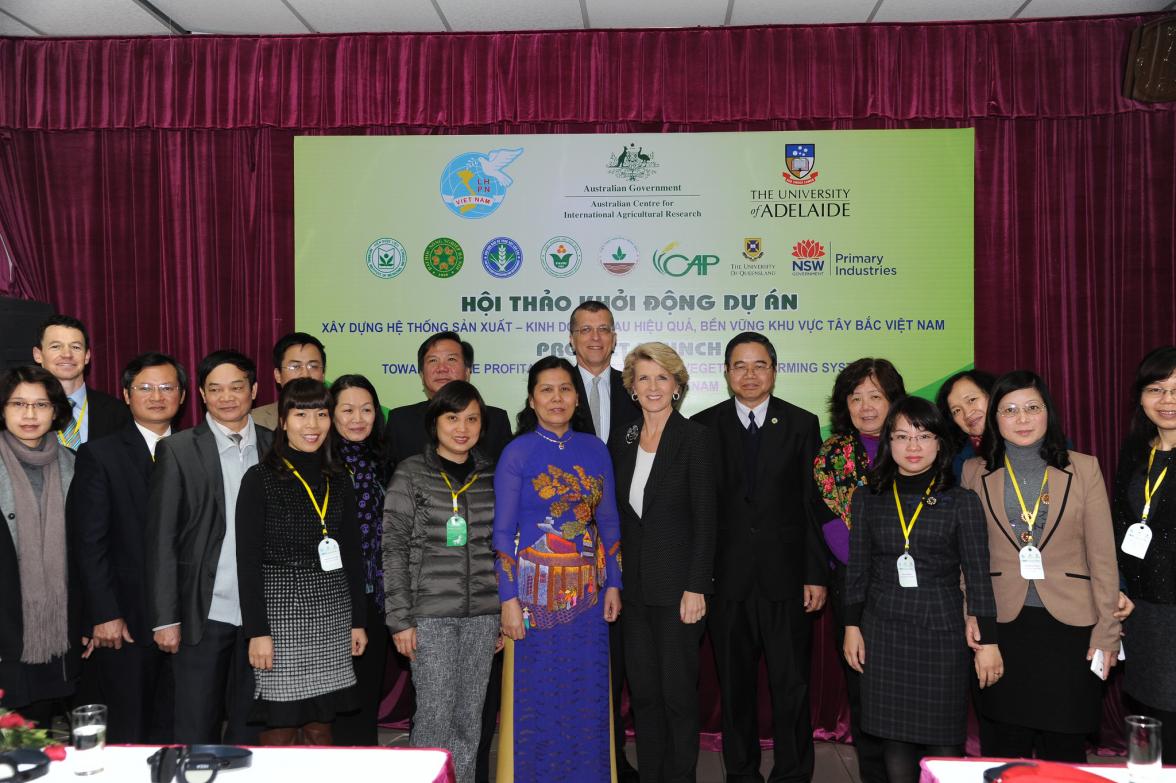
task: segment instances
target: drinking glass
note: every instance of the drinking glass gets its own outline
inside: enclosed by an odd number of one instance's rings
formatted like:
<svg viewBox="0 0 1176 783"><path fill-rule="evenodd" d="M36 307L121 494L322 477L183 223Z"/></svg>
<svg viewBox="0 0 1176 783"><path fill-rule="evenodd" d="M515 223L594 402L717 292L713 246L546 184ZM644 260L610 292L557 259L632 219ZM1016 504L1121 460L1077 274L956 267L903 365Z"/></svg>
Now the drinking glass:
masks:
<svg viewBox="0 0 1176 783"><path fill-rule="evenodd" d="M70 754L75 775L90 775L103 771L103 751L106 745L107 713L106 705L92 704L76 708L70 713L74 753Z"/></svg>
<svg viewBox="0 0 1176 783"><path fill-rule="evenodd" d="M1161 721L1144 715L1130 715L1125 718L1128 750L1127 761L1128 776L1131 783L1151 783L1159 778L1162 768Z"/></svg>

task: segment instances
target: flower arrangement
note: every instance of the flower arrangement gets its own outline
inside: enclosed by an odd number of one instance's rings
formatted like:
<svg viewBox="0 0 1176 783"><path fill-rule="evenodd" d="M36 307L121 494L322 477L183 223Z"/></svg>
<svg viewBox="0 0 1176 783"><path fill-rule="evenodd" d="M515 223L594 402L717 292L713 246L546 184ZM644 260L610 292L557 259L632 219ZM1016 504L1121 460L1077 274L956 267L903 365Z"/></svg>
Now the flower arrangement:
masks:
<svg viewBox="0 0 1176 783"><path fill-rule="evenodd" d="M36 724L26 719L17 712L0 707L0 753L20 749L42 750L51 761L64 760L66 753L65 748L50 729L37 728ZM5 693L0 689L0 700Z"/></svg>

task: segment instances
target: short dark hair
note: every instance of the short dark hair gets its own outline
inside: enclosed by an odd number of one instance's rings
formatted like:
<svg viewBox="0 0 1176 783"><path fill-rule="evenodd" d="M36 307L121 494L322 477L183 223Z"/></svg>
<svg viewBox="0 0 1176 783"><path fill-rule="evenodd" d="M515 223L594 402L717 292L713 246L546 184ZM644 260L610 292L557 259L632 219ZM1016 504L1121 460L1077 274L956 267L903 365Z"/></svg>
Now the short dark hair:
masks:
<svg viewBox="0 0 1176 783"><path fill-rule="evenodd" d="M280 368L286 351L291 347L309 345L316 347L321 356L325 371L327 360L327 356L323 343L313 336L304 332L292 332L281 337L274 345L272 356L274 369Z"/></svg>
<svg viewBox="0 0 1176 783"><path fill-rule="evenodd" d="M853 425L848 406L848 398L861 383L868 378L873 377L888 402L892 404L906 394L903 378L891 362L883 358L867 358L857 360L844 367L836 377L829 403L832 431L836 434L856 434L857 430Z"/></svg>
<svg viewBox="0 0 1176 783"><path fill-rule="evenodd" d="M386 466L388 459L383 435L385 424L384 414L375 387L366 376L359 374L345 374L336 379L331 385L330 389L332 396L333 406L337 406L339 395L344 391L351 388L358 388L368 392L372 399L375 415L372 431L364 443L376 456L381 468ZM332 425L332 436L337 446L342 444L343 439L336 428ZM334 415L334 407L332 407L332 418Z"/></svg>
<svg viewBox="0 0 1176 783"><path fill-rule="evenodd" d="M0 422L3 422L4 412L17 386L23 383L39 384L44 387L50 402L53 406L54 417L51 426L51 430L60 430L68 426L72 418L72 405L58 379L42 367L30 364L13 368L0 376Z"/></svg>
<svg viewBox="0 0 1176 783"><path fill-rule="evenodd" d="M538 382L539 375L546 371L556 369L565 371L574 385L576 369L566 358L555 356L546 356L537 360L528 370L527 395L522 408L516 416L516 436L536 430L538 423L538 416L529 404L530 398ZM577 406L570 423L571 430L584 432L588 431L588 423L586 422L579 406Z"/></svg>
<svg viewBox="0 0 1176 783"><path fill-rule="evenodd" d="M40 348L44 338L44 333L49 327L56 326L64 327L79 330L82 334L85 348L89 350L90 342L88 331L82 321L72 316L61 314L53 314L46 319L39 327L36 347Z"/></svg>
<svg viewBox="0 0 1176 783"><path fill-rule="evenodd" d="M438 446L437 420L445 414L462 412L472 403L476 403L480 414L480 437L486 433L487 421L486 407L482 397L476 387L466 381L455 380L448 383L438 391L428 403L425 413L425 426L429 441L434 449Z"/></svg>
<svg viewBox="0 0 1176 783"><path fill-rule="evenodd" d="M265 457L265 464L280 472L289 472L285 464L290 448L286 431L283 425L291 410L313 410L322 409L333 410L334 404L332 394L323 382L310 378L305 377L295 379L283 386L277 403L279 425L275 430L271 448ZM332 438L326 437L322 446L323 452L323 473L326 475L339 472L333 446Z"/></svg>
<svg viewBox="0 0 1176 783"><path fill-rule="evenodd" d="M176 372L181 391L187 391L188 375L183 365L172 356L159 352L145 352L133 358L123 369L121 377L121 385L124 391L129 392L136 376L147 368L168 365L172 366Z"/></svg>
<svg viewBox="0 0 1176 783"><path fill-rule="evenodd" d="M472 368L474 363L474 350L471 344L462 340L460 335L453 331L443 331L432 335L422 342L418 349L417 356L418 371L423 372L425 355L435 344L441 341L449 340L458 343L461 348L464 363L467 368Z"/></svg>
<svg viewBox="0 0 1176 783"><path fill-rule="evenodd" d="M867 482L871 492L876 494L889 489L899 471L892 453L890 438L898 416L904 416L912 427L931 433L937 438L939 448L934 462L930 468L930 472L935 482L935 492L947 489L954 484L953 460L954 456L947 424L937 406L922 397L907 396L894 401L891 405L881 431L879 448L875 464L869 475Z"/></svg>
<svg viewBox="0 0 1176 783"><path fill-rule="evenodd" d="M951 433L954 447L961 448L969 435L955 424L947 398L952 391L955 384L962 380L970 380L986 394L991 396L991 390L996 379L995 375L979 369L969 369L954 374L946 379L939 388L936 395L935 402Z"/></svg>
<svg viewBox="0 0 1176 783"><path fill-rule="evenodd" d="M1169 345L1156 348L1147 353L1139 363L1130 391L1132 411L1128 440L1132 447L1141 448L1158 436L1158 427L1147 416L1140 403L1143 389L1151 384L1170 378L1176 371L1176 346Z"/></svg>
<svg viewBox="0 0 1176 783"><path fill-rule="evenodd" d="M223 364L230 364L235 366L246 374L250 385L256 384L256 365L250 358L239 352L231 349L220 349L209 354L200 361L197 368L197 375L198 387L203 388L208 375L217 367Z"/></svg>
<svg viewBox="0 0 1176 783"><path fill-rule="evenodd" d="M569 317L568 327L570 332L574 330L577 314L581 312L595 312L593 313L605 312L609 314L611 319L613 314L609 308L604 302L597 300L585 300L573 309Z"/></svg>
<svg viewBox="0 0 1176 783"><path fill-rule="evenodd" d="M986 419L986 425L980 451L986 458L987 470L992 471L1002 467L1005 453L1005 442L999 431L998 410L1000 399L1013 392L1030 388L1038 392L1046 409L1047 421L1046 430L1039 452L1048 465L1060 469L1069 466L1067 438L1062 428L1059 415L1044 380L1031 370L1016 370L1004 374L997 379L992 388Z"/></svg>
<svg viewBox="0 0 1176 783"><path fill-rule="evenodd" d="M758 332L750 331L744 331L732 338L726 345L724 359L724 365L729 367L731 362L731 356L735 348L745 343L755 343L763 346L769 355L772 369L775 370L777 365L777 354L773 344L768 337Z"/></svg>

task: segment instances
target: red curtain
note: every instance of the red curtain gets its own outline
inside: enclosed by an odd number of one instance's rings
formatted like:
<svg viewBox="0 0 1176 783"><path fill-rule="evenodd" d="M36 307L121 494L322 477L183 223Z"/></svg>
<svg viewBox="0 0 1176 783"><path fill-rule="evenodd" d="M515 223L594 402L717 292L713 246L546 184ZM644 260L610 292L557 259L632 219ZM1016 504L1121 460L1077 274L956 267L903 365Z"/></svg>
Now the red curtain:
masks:
<svg viewBox="0 0 1176 783"><path fill-rule="evenodd" d="M258 358L263 401L271 397L269 347L293 322L292 139L299 134L662 132L937 127L976 128L975 256L977 365L996 371L1029 366L1044 374L1060 403L1071 440L1111 470L1124 426L1130 370L1149 347L1176 342L1176 104L1138 104L1119 95L1130 32L1149 15L1045 21L483 34L59 39L0 39L0 292L48 301L88 322L95 347L91 383L111 390L122 362L147 347L172 351L191 366L212 348L234 346ZM822 731L837 733L841 708L833 652L822 640L814 666L814 712Z"/></svg>

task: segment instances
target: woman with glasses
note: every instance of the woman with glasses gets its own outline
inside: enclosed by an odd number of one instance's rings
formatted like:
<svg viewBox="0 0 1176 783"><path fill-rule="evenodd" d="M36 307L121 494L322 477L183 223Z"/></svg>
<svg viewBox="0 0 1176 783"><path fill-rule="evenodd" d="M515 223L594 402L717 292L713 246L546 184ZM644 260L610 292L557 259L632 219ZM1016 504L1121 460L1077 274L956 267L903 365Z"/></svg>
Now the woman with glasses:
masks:
<svg viewBox="0 0 1176 783"><path fill-rule="evenodd" d="M973 665L983 687L1000 679L1002 663L996 644L996 606L988 573L988 544L983 511L975 494L954 484L947 425L932 402L909 396L892 405L881 434L881 444L867 490L855 492L845 601L847 621L843 651L848 665L862 676L862 726L868 733L882 739L886 772L890 783L917 783L922 756L962 756L967 733L967 685ZM965 579L967 612L981 625L981 644L974 658L965 639L960 574Z"/></svg>
<svg viewBox="0 0 1176 783"><path fill-rule="evenodd" d="M0 525L0 688L3 707L19 710L27 718L46 728L53 714L55 702L73 693L77 661L76 648L72 648L69 619L65 500L73 475L74 455L52 435L71 421L71 406L57 378L39 366L13 368L0 378L0 406L4 426L0 436L0 512L5 520Z"/></svg>
<svg viewBox="0 0 1176 783"><path fill-rule="evenodd" d="M1164 346L1151 351L1138 366L1132 389L1134 408L1130 430L1121 450L1114 490L1114 509L1119 564L1128 593L1135 603L1135 610L1125 627L1131 657L1125 662L1124 690L1137 711L1162 720L1163 764L1176 764L1176 634L1176 471L1171 470L1176 452L1176 346Z"/></svg>
<svg viewBox="0 0 1176 783"><path fill-rule="evenodd" d="M977 454L986 424L989 395L996 376L982 370L973 369L956 373L943 382L937 393L935 402L951 433L952 448L955 454L951 468L958 482L961 475L963 464Z"/></svg>
<svg viewBox="0 0 1176 783"><path fill-rule="evenodd" d="M965 464L962 484L979 494L987 516L991 576L998 609L997 636L1004 662L1004 676L982 693L981 710L994 723L991 756L1085 762L1085 736L1098 728L1104 679L1116 662L1121 624L1116 614L1119 592L1110 505L1096 458L1068 450L1059 415L1042 378L1029 371L1015 371L1001 376L994 384L982 446L983 455Z"/></svg>

